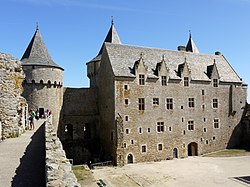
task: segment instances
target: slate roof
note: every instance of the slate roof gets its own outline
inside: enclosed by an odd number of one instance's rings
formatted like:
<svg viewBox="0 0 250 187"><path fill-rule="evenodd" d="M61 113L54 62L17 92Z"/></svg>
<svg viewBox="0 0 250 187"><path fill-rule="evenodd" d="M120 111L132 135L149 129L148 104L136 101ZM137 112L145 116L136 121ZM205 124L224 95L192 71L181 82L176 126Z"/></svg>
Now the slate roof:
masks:
<svg viewBox="0 0 250 187"><path fill-rule="evenodd" d="M199 51L191 36L191 33L190 33L188 42L186 46L186 51L188 52L199 53Z"/></svg>
<svg viewBox="0 0 250 187"><path fill-rule="evenodd" d="M48 66L55 67L59 68L63 70L60 66L55 63L54 62L51 58L50 54L49 54L46 46L45 45L41 36L38 28L37 28L28 46L21 59L22 63L22 65L26 66L31 65L35 65Z"/></svg>
<svg viewBox="0 0 250 187"><path fill-rule="evenodd" d="M115 28L113 20L112 21L111 26L107 34L105 39L99 52L98 55L89 62L87 64L93 61L97 61L101 60L101 57L105 41L106 42L108 43L121 44L121 42L117 32Z"/></svg>
<svg viewBox="0 0 250 187"><path fill-rule="evenodd" d="M182 51L176 51L160 49L134 46L124 45L119 44L105 43L104 47L105 47L115 76L126 77L136 77L130 70L134 67L134 63L140 58L140 55L142 52L145 65L148 67L147 77L156 78L158 77L154 73L155 68L156 70L157 63L161 62L163 54L164 56L166 65L169 69L169 73L170 79L182 79L178 74L178 67L186 61L188 66L191 71L191 80L210 81L209 77L207 73L208 66L211 66L215 63L218 70L220 81L229 82L233 82L242 83L240 78L227 61L223 55L210 55L190 52Z"/></svg>

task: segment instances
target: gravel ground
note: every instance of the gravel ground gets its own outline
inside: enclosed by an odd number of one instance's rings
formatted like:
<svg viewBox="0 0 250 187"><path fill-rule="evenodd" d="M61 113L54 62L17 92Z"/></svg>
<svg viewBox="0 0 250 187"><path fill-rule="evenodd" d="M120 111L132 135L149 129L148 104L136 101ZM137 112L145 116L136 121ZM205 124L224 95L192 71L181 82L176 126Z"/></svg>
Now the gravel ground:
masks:
<svg viewBox="0 0 250 187"><path fill-rule="evenodd" d="M108 186L117 187L152 186L157 187L161 187L165 186L170 187L202 187L200 186L209 187L239 187L250 186L250 156L243 156L241 157L190 157L183 159L177 159L158 162L142 163L125 165L124 167L113 167L99 168L92 170L93 175L96 180L102 179ZM242 180L237 179L237 177L247 177Z"/></svg>

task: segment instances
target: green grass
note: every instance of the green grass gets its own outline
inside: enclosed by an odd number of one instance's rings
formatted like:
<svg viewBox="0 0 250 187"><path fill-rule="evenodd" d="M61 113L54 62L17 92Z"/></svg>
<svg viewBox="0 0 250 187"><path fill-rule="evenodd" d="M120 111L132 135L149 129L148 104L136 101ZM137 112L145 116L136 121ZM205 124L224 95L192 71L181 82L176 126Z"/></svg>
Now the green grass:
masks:
<svg viewBox="0 0 250 187"><path fill-rule="evenodd" d="M72 166L73 171L78 181L79 182L84 180L88 178L91 174L91 172L87 170L82 166L84 165L74 165L76 166Z"/></svg>
<svg viewBox="0 0 250 187"><path fill-rule="evenodd" d="M250 155L250 150L244 149L225 149L223 150L211 153L205 155L203 156L212 157L228 157L239 156L243 156Z"/></svg>

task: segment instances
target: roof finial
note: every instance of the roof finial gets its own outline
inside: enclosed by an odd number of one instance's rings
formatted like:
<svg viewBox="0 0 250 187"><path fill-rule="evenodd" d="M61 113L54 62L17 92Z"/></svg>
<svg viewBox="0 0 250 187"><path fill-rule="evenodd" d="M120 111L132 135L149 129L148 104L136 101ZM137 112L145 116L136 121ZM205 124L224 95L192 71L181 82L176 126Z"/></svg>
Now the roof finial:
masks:
<svg viewBox="0 0 250 187"><path fill-rule="evenodd" d="M39 30L38 22L36 22L36 30Z"/></svg>
<svg viewBox="0 0 250 187"><path fill-rule="evenodd" d="M191 30L189 30L189 36L191 39Z"/></svg>
<svg viewBox="0 0 250 187"><path fill-rule="evenodd" d="M111 25L114 25L114 18L115 17L111 16Z"/></svg>

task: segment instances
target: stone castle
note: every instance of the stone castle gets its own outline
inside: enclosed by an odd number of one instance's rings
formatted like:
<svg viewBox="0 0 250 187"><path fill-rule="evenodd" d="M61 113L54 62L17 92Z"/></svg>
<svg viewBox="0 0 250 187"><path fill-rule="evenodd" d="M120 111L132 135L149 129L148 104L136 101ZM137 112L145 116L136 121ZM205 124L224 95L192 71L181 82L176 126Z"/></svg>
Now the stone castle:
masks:
<svg viewBox="0 0 250 187"><path fill-rule="evenodd" d="M186 46L179 46L177 51L133 46L122 44L112 21L110 29L96 57L87 63L87 75L90 81L90 88L63 88L63 68L53 62L43 41L38 28L36 30L21 60L23 69L26 77L23 83L24 90L23 95L26 99L30 109L37 110L41 116L48 109L52 111L54 124L68 158L72 159L77 164L89 162L109 161L121 166L130 163L161 160L199 155L230 147L237 146L242 143L240 138L244 131L240 128L242 116L246 114L247 86L237 74L223 55L219 51L213 55L201 54L190 35ZM249 132L249 121L246 128Z"/></svg>

